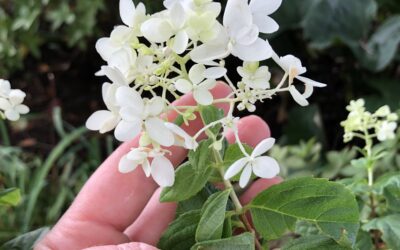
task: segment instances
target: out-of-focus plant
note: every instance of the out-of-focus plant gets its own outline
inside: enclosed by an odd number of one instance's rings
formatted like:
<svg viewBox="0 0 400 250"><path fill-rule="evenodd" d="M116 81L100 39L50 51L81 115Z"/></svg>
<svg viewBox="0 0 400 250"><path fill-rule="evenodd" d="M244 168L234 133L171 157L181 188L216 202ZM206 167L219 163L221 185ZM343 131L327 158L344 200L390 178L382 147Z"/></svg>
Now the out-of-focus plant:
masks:
<svg viewBox="0 0 400 250"><path fill-rule="evenodd" d="M41 55L41 47L45 45L51 47L57 44L65 44L70 47L78 46L83 50L87 44L86 38L91 37L97 30L97 16L104 6L104 0L83 1L51 0L0 0L0 75L7 75L23 66L23 60L29 55L39 58Z"/></svg>

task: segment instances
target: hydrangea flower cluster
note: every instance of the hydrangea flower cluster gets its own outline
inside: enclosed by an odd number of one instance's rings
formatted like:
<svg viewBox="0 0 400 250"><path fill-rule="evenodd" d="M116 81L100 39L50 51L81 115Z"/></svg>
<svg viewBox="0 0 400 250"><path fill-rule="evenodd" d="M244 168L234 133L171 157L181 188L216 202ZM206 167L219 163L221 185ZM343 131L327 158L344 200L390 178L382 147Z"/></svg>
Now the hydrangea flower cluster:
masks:
<svg viewBox="0 0 400 250"><path fill-rule="evenodd" d="M390 109L387 105L381 107L373 113L366 111L365 102L362 98L355 101L351 101L347 108L349 114L346 120L341 123L344 128L345 132L344 137L344 141L347 142L351 141L354 137L358 137L362 139L365 139L366 134L372 138L376 138L380 141L384 141L395 138L395 132L397 125L398 116L396 113L392 113ZM372 135L369 131L373 131Z"/></svg>
<svg viewBox="0 0 400 250"><path fill-rule="evenodd" d="M20 114L27 114L29 111L29 109L26 105L22 104L27 94L18 89L12 89L10 82L6 80L0 79L0 118L7 119L11 121L16 121L20 119Z"/></svg>
<svg viewBox="0 0 400 250"><path fill-rule="evenodd" d="M280 7L282 0L229 0L224 11L221 23L218 19L222 11L221 3L210 0L167 0L163 1L165 9L158 13L148 14L144 5L140 2L136 7L132 0L120 0L119 7L123 25L116 26L109 36L98 40L96 48L101 57L107 62L96 74L100 76L107 76L111 81L103 84L102 95L107 109L95 112L87 121L87 128L102 133L114 130L115 137L123 143L141 135L139 148L133 150L120 160L119 169L124 173L132 171L140 164L146 175L151 176L161 186L171 186L174 182L174 168L165 155L170 152L165 148L176 145L193 150L197 147L197 140L202 133L211 127L220 124L226 129L232 129L245 157L232 165L224 177L228 179L242 171L240 184L243 188L249 181L251 173L263 178L271 178L279 173L279 166L272 158L260 156L274 144L272 139L260 143L251 155L247 153L238 137L237 118L232 115L235 108L254 112L256 108L255 104L271 98L279 92L289 92L297 103L305 107L315 87L322 87L326 85L302 76L307 71L299 59L292 55L278 56L267 41L259 36L263 34L269 34L278 30L279 26L269 15L273 13ZM194 118L201 105L212 105L217 103L228 103L231 107L226 117L205 127L195 135L191 136L178 126L167 121L163 113L174 111L181 115L185 123ZM234 56L243 61L243 66L236 68L242 80L236 84L231 81L228 70L225 66L225 59L229 56ZM216 84L219 79L224 80L232 89L232 94L226 98L214 99L210 91ZM271 83L271 71L261 63L271 58L283 71L282 80L277 84ZM186 93L192 93L198 106L175 106L167 97L178 99ZM213 145L218 148L218 142Z"/></svg>

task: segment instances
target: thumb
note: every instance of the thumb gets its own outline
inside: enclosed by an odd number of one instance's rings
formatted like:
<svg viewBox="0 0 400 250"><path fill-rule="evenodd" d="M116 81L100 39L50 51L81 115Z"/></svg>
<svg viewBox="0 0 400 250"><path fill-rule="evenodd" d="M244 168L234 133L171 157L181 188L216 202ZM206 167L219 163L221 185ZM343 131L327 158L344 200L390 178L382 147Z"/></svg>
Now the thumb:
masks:
<svg viewBox="0 0 400 250"><path fill-rule="evenodd" d="M118 245L100 246L96 247L92 247L84 249L85 250L158 250L158 248L152 246L144 243L137 242L133 242L131 243L127 243Z"/></svg>

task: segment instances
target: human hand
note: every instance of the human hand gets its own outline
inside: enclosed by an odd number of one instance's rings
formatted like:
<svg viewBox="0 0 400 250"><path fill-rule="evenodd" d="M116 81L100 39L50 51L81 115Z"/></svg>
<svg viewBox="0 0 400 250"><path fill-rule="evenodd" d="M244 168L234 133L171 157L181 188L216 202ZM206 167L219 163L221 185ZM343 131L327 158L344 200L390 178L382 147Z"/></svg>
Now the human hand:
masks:
<svg viewBox="0 0 400 250"><path fill-rule="evenodd" d="M103 249L150 250L158 249L155 246L170 222L175 218L176 203L159 203L159 195L161 191L151 177L147 179L141 167L128 174L121 174L118 170L118 163L121 157L131 149L137 147L139 139L135 138L132 142L122 144L97 170L86 183L71 206L50 232L46 235L44 239L35 246L35 250L59 250L66 249L71 250L88 248L92 250L99 250ZM242 142L254 147L262 140L270 136L270 129L263 120L256 116L249 116L241 119L238 125L239 129L239 136ZM270 180L261 179L253 183L241 197L241 203L246 204L261 191L281 181L278 177ZM187 151L179 147L171 147L170 161L177 167L186 157ZM229 95L231 91L227 85L219 83L212 91L214 98L223 98ZM188 126L182 126L191 135L195 134L203 125L200 119L192 121ZM189 94L176 101L176 105L196 105L193 97ZM235 141L233 133L229 133L225 136L231 144ZM176 114L170 113L167 118L172 121L176 118ZM227 105L219 105L226 113L228 109Z"/></svg>

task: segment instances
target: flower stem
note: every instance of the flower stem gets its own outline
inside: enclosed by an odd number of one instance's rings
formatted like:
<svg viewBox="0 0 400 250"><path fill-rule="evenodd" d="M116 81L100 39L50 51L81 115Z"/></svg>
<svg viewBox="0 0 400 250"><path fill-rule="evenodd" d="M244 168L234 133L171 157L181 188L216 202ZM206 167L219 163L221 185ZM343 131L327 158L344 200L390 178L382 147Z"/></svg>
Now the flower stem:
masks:
<svg viewBox="0 0 400 250"><path fill-rule="evenodd" d="M251 224L246 216L245 212L241 203L233 187L231 182L229 180L225 180L224 176L225 174L223 167L219 167L219 172L223 180L224 185L226 189L230 189L231 190L230 195L231 198L233 203L234 203L236 212L238 213L241 220L245 226L246 230L254 235L255 239L255 241L256 249L261 250L262 250L262 246L258 239L257 240L257 235ZM217 150L213 150L214 157L218 166L222 166L223 161L220 154Z"/></svg>
<svg viewBox="0 0 400 250"><path fill-rule="evenodd" d="M9 139L7 128L5 123L3 119L2 120L0 116L0 131L2 142L1 144L5 146L9 146L11 145L10 142L10 137Z"/></svg>

